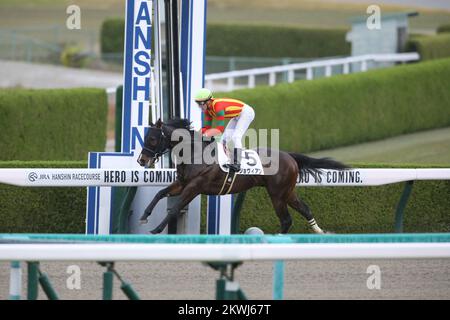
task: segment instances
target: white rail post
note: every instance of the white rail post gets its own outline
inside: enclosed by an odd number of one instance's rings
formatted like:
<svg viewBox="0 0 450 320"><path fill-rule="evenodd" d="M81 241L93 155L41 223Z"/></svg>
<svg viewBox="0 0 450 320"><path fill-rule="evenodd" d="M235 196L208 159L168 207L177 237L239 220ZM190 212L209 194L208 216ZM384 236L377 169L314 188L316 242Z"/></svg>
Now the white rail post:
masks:
<svg viewBox="0 0 450 320"><path fill-rule="evenodd" d="M230 76L229 75L227 82L227 89L228 91L232 91L234 88L234 77Z"/></svg>
<svg viewBox="0 0 450 320"><path fill-rule="evenodd" d="M326 77L330 77L332 74L332 66L330 65L326 65L325 68L325 75Z"/></svg>
<svg viewBox="0 0 450 320"><path fill-rule="evenodd" d="M269 84L270 86L274 86L276 83L276 74L273 72L272 71L269 75Z"/></svg>
<svg viewBox="0 0 450 320"><path fill-rule="evenodd" d="M288 73L288 82L291 83L295 81L295 74L294 70L289 70Z"/></svg>
<svg viewBox="0 0 450 320"><path fill-rule="evenodd" d="M308 80L312 80L313 78L313 69L314 68L310 67L306 69L306 79Z"/></svg>
<svg viewBox="0 0 450 320"><path fill-rule="evenodd" d="M22 273L21 267L19 261L11 261L10 278L9 299L10 300L20 300L21 298Z"/></svg>
<svg viewBox="0 0 450 320"><path fill-rule="evenodd" d="M361 63L361 71L365 72L366 71L368 70L367 60L363 60Z"/></svg>
<svg viewBox="0 0 450 320"><path fill-rule="evenodd" d="M349 74L350 70L350 64L348 63L344 63L343 66L343 74Z"/></svg>
<svg viewBox="0 0 450 320"><path fill-rule="evenodd" d="M254 88L255 86L255 76L254 74L250 74L248 77L248 87L250 88Z"/></svg>

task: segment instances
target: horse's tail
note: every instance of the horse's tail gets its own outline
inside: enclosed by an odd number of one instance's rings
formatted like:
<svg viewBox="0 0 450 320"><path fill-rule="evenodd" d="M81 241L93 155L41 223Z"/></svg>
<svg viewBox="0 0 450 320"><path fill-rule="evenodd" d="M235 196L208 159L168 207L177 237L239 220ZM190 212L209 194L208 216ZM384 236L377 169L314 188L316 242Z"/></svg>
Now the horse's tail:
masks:
<svg viewBox="0 0 450 320"><path fill-rule="evenodd" d="M295 153L289 153L290 156L294 158L297 163L301 176L306 173L309 173L313 175L320 173L322 169L343 170L349 169L350 167L342 163L337 161L330 158L319 158L319 159L306 156L306 155Z"/></svg>

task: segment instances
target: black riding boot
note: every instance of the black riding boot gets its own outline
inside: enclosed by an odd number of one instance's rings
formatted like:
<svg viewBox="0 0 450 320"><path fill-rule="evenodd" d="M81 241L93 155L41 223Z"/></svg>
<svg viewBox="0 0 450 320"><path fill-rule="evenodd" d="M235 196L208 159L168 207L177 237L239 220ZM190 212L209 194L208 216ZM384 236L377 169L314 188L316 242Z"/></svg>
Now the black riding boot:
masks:
<svg viewBox="0 0 450 320"><path fill-rule="evenodd" d="M241 159L242 149L238 148L234 148L233 150L232 163L228 165L228 168L233 171L235 172L239 172L241 168Z"/></svg>

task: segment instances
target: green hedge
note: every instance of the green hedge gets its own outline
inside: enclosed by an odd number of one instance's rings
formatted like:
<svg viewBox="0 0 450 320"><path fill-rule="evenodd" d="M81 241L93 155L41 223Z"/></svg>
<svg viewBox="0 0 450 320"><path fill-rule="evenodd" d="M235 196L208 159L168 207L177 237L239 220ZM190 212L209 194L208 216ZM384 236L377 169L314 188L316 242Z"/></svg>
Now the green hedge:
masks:
<svg viewBox="0 0 450 320"><path fill-rule="evenodd" d="M238 56L271 57L293 57L312 58L345 55L350 55L351 49L350 43L345 40L347 30L331 29L309 29L279 26L251 25L209 24L207 28L207 35L206 48L207 55L218 56Z"/></svg>
<svg viewBox="0 0 450 320"><path fill-rule="evenodd" d="M101 53L123 53L124 47L124 36L125 22L123 18L113 18L109 19L106 19L102 24L100 32Z"/></svg>
<svg viewBox="0 0 450 320"><path fill-rule="evenodd" d="M404 187L404 183L373 187L300 187L296 188L297 194L307 203L319 225L325 230L340 233L390 233L394 232L395 211ZM404 214L404 232L450 232L450 181L416 181ZM279 233L279 221L273 209L265 188L257 188L248 191L242 210L240 222L240 232L242 233L249 227L258 226L266 233ZM306 221L300 214L290 208L289 210L293 219L293 226L289 233L311 233ZM380 167L392 167L392 165L379 166Z"/></svg>
<svg viewBox="0 0 450 320"><path fill-rule="evenodd" d="M427 36L417 37L410 39L407 43L406 47L406 51L418 52L422 61L428 60L439 59L443 58L450 57L450 33L442 33L437 35L431 36Z"/></svg>
<svg viewBox="0 0 450 320"><path fill-rule="evenodd" d="M450 32L450 24L445 24L447 25L442 25L437 28L437 33L443 33Z"/></svg>
<svg viewBox="0 0 450 320"><path fill-rule="evenodd" d="M0 160L85 160L89 151L103 151L106 143L107 99L106 92L102 89L80 88L78 89L47 89L43 90L21 89L0 89L0 96L0 147Z"/></svg>
<svg viewBox="0 0 450 320"><path fill-rule="evenodd" d="M0 233L85 233L86 204L86 187L70 188L25 188L0 184ZM87 168L87 161L10 161L8 162L0 162L0 168L31 168L35 167L42 168L48 167L53 168Z"/></svg>
<svg viewBox="0 0 450 320"><path fill-rule="evenodd" d="M349 55L351 46L345 39L347 30L325 29L306 29L291 27L276 26L250 25L208 24L207 29L206 54L212 56L233 56L256 57L299 57L310 58L344 55ZM118 18L104 20L101 29L101 53L122 53L124 46L124 19Z"/></svg>
<svg viewBox="0 0 450 320"><path fill-rule="evenodd" d="M448 87L450 76L450 59L446 59L366 72L319 79L312 81L298 81L291 84L280 84L273 87L264 86L224 93L215 93L217 97L224 96L240 99L255 108L256 116L251 127L257 129L272 128L280 130L280 149L305 153L313 151L381 139L407 133L450 125L450 91Z"/></svg>

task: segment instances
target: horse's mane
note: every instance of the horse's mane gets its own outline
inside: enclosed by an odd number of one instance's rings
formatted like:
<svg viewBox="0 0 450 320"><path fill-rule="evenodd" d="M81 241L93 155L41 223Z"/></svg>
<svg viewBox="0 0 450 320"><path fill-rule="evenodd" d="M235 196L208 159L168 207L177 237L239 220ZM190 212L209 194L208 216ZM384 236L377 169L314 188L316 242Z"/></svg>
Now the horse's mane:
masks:
<svg viewBox="0 0 450 320"><path fill-rule="evenodd" d="M185 119L176 117L170 119L165 122L164 121L164 125L176 128L177 129L185 129L189 131L191 135L191 136L198 135L202 136L199 132L194 130L191 126L191 122L187 119ZM208 140L203 140L203 143L207 145L215 141L213 137L212 139Z"/></svg>
<svg viewBox="0 0 450 320"><path fill-rule="evenodd" d="M203 135L199 132L194 130L191 126L191 122L187 119L180 118L176 117L174 117L164 122L164 125L172 127L178 129L185 129L189 131L191 135L191 136L198 135L202 136ZM209 145L211 143L215 142L215 140L213 136L211 139L207 140L203 140L203 144Z"/></svg>
<svg viewBox="0 0 450 320"><path fill-rule="evenodd" d="M165 125L179 129L182 129L191 130L191 122L187 119L180 118L176 117L168 120L164 123Z"/></svg>

